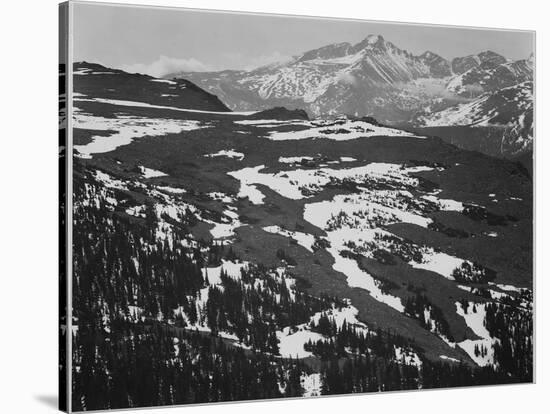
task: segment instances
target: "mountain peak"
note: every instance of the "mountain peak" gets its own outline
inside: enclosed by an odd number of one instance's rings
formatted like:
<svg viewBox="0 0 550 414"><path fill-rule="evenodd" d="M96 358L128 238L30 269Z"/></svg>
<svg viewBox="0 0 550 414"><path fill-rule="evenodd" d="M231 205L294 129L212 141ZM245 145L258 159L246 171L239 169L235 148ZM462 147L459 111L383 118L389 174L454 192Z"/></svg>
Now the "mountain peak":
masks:
<svg viewBox="0 0 550 414"><path fill-rule="evenodd" d="M342 57L348 54L350 50L351 46L348 42L332 44L316 49L305 52L299 59L300 61L304 61L316 59L326 59Z"/></svg>
<svg viewBox="0 0 550 414"><path fill-rule="evenodd" d="M380 42L381 43L385 42L383 36L374 34L370 34L362 41L372 45L373 45Z"/></svg>
<svg viewBox="0 0 550 414"><path fill-rule="evenodd" d="M478 57L481 59L498 58L503 58L503 56L491 50L486 50L479 53L478 52Z"/></svg>
<svg viewBox="0 0 550 414"><path fill-rule="evenodd" d="M370 34L360 42L354 46L354 50L357 51L364 49L373 49L377 48L382 49L386 47L386 42L382 35Z"/></svg>
<svg viewBox="0 0 550 414"><path fill-rule="evenodd" d="M426 51L418 57L429 67L431 75L437 78L442 78L451 75L451 63L437 54L430 51Z"/></svg>
<svg viewBox="0 0 550 414"><path fill-rule="evenodd" d="M440 56L428 50L426 51L419 56L426 59L430 59L439 58Z"/></svg>
<svg viewBox="0 0 550 414"><path fill-rule="evenodd" d="M452 60L452 64L454 73L461 74L473 68L479 67L484 70L493 69L502 64L508 62L508 59L497 53L490 50L486 50L475 55L470 55L462 57L457 57Z"/></svg>
<svg viewBox="0 0 550 414"><path fill-rule="evenodd" d="M480 66L484 69L491 69L499 65L507 62L506 58L499 54L490 50L487 50L482 52L477 55L480 61Z"/></svg>

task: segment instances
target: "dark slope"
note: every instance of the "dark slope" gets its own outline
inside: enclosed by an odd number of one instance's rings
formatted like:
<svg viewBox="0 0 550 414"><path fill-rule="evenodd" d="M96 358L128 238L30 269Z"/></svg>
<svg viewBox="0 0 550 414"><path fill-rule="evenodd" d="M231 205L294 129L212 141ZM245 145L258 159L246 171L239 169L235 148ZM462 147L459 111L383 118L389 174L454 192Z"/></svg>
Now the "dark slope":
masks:
<svg viewBox="0 0 550 414"><path fill-rule="evenodd" d="M205 91L190 81L181 79L173 81L164 80L141 74L131 74L121 70L106 68L98 64L83 62L73 64L74 76L74 92L95 98L141 102L154 105L171 106L178 108L226 112L231 111L215 96Z"/></svg>

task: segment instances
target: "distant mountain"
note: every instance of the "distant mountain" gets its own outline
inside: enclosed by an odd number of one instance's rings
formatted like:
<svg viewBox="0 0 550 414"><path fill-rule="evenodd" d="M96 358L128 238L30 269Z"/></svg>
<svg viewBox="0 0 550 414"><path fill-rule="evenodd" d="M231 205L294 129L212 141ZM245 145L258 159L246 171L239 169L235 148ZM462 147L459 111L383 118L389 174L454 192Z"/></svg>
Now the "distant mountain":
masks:
<svg viewBox="0 0 550 414"><path fill-rule="evenodd" d="M490 51L486 51L480 53L476 55L470 55L463 57L457 57L452 60L452 69L455 74L461 74L466 72L474 68L492 69L498 66L507 62L507 59L500 55L494 52Z"/></svg>
<svg viewBox="0 0 550 414"><path fill-rule="evenodd" d="M379 35L371 35L356 44L342 43L330 45L306 52L285 63L269 65L250 71L194 72L169 74L166 78L186 78L218 96L234 110L246 110L279 106L305 109L312 115L336 115L340 114L371 115L384 121L399 121L408 119L411 112L430 96L423 97L414 81L420 79L434 79L440 84L446 76L451 76L451 63L430 51L418 57L399 48ZM402 88L405 84L412 86L412 92Z"/></svg>
<svg viewBox="0 0 550 414"><path fill-rule="evenodd" d="M532 100L533 86L532 82L525 82L520 84L501 89L493 93L489 92L484 93L472 101L456 105L426 116L418 116L418 122L426 126L463 125L474 125L478 126L499 125L508 127L512 124L525 124L530 130L526 132L532 133L532 113L533 109ZM525 123L528 115L530 119Z"/></svg>
<svg viewBox="0 0 550 414"><path fill-rule="evenodd" d="M494 134L495 129L500 130L501 134L496 134L495 139L500 139L500 153L492 155L514 156L532 149L533 133L533 83L528 81L492 92L486 92L469 102L460 104L435 112L430 112L418 116L416 121L418 125L429 127L458 126L472 126L478 128L491 128L490 133Z"/></svg>
<svg viewBox="0 0 550 414"><path fill-rule="evenodd" d="M515 61L509 61L497 54L492 52L484 52L479 54L460 58L453 59L452 65L455 76L451 78L447 85L448 90L461 96L471 98L486 92L490 92L522 83L533 80L533 63L532 58Z"/></svg>
<svg viewBox="0 0 550 414"><path fill-rule="evenodd" d="M489 105L498 103L512 92L498 93L497 97L489 99L492 94L519 84L532 85L533 77L533 58L512 61L492 51L485 51L475 55L454 58L450 61L430 51L417 56L396 46L379 35L370 35L357 44L339 43L308 51L285 62L268 65L249 71L228 70L217 72L183 72L166 75L167 79L187 78L217 96L233 110L254 110L282 106L293 109L304 109L312 116L337 116L343 114L358 116L371 116L384 123L415 126L424 126L432 120L446 120L459 119L448 115L467 105L479 108L478 100L483 101L483 111L490 111ZM533 117L526 112L532 109L532 94L517 94L518 99L506 102L506 111L499 111L498 124L508 126L508 131L523 131L515 139L521 140L517 147L529 146L533 135L525 132L525 128L519 128L517 121L523 110L525 119ZM515 114L508 120L505 114ZM464 120L460 120L458 125L465 125Z"/></svg>
<svg viewBox="0 0 550 414"><path fill-rule="evenodd" d="M414 113L433 98L445 98L447 107L453 105L467 97L472 99L486 92L532 80L532 58L512 62L491 50L449 61L429 50L417 56L399 48L379 35L370 35L355 45L348 43L333 44L309 51L284 63L267 65L251 71L187 72L168 74L167 78L185 78L216 94L234 110L244 110L264 108L280 105L305 109L314 116L339 114L372 115L384 122L396 122L409 121Z"/></svg>

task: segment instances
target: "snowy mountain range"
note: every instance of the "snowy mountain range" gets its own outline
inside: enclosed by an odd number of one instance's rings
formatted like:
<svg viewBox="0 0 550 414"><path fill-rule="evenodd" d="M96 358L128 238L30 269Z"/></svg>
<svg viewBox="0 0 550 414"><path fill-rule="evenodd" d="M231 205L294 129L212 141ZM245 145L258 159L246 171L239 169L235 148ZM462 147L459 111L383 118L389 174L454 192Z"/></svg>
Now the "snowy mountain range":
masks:
<svg viewBox="0 0 550 414"><path fill-rule="evenodd" d="M330 117L345 114L357 116L372 116L383 123L417 126L439 125L445 120L451 122L445 126L462 125L483 126L483 119L493 126L503 127L504 139L518 140L510 152L502 155L513 155L531 148L532 136L532 103L533 57L512 61L492 51L485 51L478 54L455 58L450 61L430 51L417 56L396 46L379 35L370 35L357 44L339 43L308 51L285 62L268 65L250 71L228 70L217 72L184 72L168 74L166 78L185 78L217 96L233 110L249 110L281 106L304 109L312 116ZM502 104L503 99L507 101L505 112L491 104Z"/></svg>

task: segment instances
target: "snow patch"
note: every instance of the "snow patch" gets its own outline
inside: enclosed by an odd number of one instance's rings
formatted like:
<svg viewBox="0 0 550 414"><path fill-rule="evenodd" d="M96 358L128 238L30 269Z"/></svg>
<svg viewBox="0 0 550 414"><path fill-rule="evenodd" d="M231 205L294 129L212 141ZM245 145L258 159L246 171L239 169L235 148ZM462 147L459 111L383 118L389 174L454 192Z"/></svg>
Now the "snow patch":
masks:
<svg viewBox="0 0 550 414"><path fill-rule="evenodd" d="M441 359L457 363L460 363L461 361L457 359L444 355L440 355L440 357Z"/></svg>
<svg viewBox="0 0 550 414"><path fill-rule="evenodd" d="M283 328L283 330L276 333L277 338L279 341L279 349L281 357L292 358L304 358L314 356L311 352L304 350L304 345L310 341L315 342L324 339L323 335L311 331L304 326L300 326L294 333L290 327Z"/></svg>
<svg viewBox="0 0 550 414"><path fill-rule="evenodd" d="M411 365L415 366L419 368L423 365L418 354L413 351L409 350L399 347L395 347L395 355L396 361L406 365Z"/></svg>
<svg viewBox="0 0 550 414"><path fill-rule="evenodd" d="M463 212L464 206L462 202L457 201L449 199L440 199L433 195L423 195L422 198L431 202L435 203L441 211L452 211Z"/></svg>
<svg viewBox="0 0 550 414"><path fill-rule="evenodd" d="M426 248L423 253L422 262L420 263L411 260L408 264L415 268L428 270L439 274L450 280L454 280L452 273L456 268L461 266L464 260L441 252L437 252L430 248Z"/></svg>
<svg viewBox="0 0 550 414"><path fill-rule="evenodd" d="M278 162L281 163L293 164L302 162L302 160L313 160L313 158L308 156L297 156L293 157L279 157Z"/></svg>
<svg viewBox="0 0 550 414"><path fill-rule="evenodd" d="M348 157L344 156L342 157L340 157L340 161L343 162L354 162L358 160L352 157Z"/></svg>
<svg viewBox="0 0 550 414"><path fill-rule="evenodd" d="M220 266L204 268L202 271L203 277L208 278L209 286L220 285L221 283L221 274L222 270L230 277L236 280L240 280L241 276L241 269L248 269L248 262L233 262L222 259L222 263Z"/></svg>
<svg viewBox="0 0 550 414"><path fill-rule="evenodd" d="M74 118L74 128L101 131L113 131L113 134L107 136L101 135L92 136L92 142L82 145L75 145L74 148L82 155L88 157L92 154L110 152L121 146L128 145L135 139L146 137L164 136L170 134L175 134L207 127L209 126L196 121L168 119L166 118L160 119L128 116L120 116L112 118L107 118L83 113L78 108L74 108L73 116Z"/></svg>
<svg viewBox="0 0 550 414"><path fill-rule="evenodd" d="M301 385L304 390L303 397L313 397L321 395L322 381L320 373L314 373L310 374L303 374L300 379Z"/></svg>
<svg viewBox="0 0 550 414"><path fill-rule="evenodd" d="M163 191L174 194L182 194L187 192L186 190L182 188L178 188L169 186L156 186L157 189Z"/></svg>
<svg viewBox="0 0 550 414"><path fill-rule="evenodd" d="M270 131L268 138L275 141L286 140L298 140L314 138L323 138L341 141L378 136L393 136L415 138L424 138L405 131L387 127L378 126L362 121L356 121L348 120L345 122L329 126L313 127L304 130L294 131Z"/></svg>
<svg viewBox="0 0 550 414"><path fill-rule="evenodd" d="M167 174L163 172L145 167L143 166L138 166L139 169L142 175L146 178L153 178L158 177L167 176Z"/></svg>
<svg viewBox="0 0 550 414"><path fill-rule="evenodd" d="M232 149L228 150L221 150L216 153L208 154L203 156L210 158L219 157L221 157L234 158L240 160L244 159L244 154L240 152L235 151Z"/></svg>
<svg viewBox="0 0 550 414"><path fill-rule="evenodd" d="M291 238L297 242L297 243L311 252L313 252L312 246L315 241L315 237L311 234L295 231L291 231L283 229L278 226L269 226L262 229L268 233L277 234Z"/></svg>
<svg viewBox="0 0 550 414"><path fill-rule="evenodd" d="M143 102L111 99L97 98L88 98L84 99L78 98L74 101L79 101L94 102L113 105L131 107L139 107L155 109L160 109L184 112L200 113L209 114L221 115L236 116L247 116L256 113L255 111L249 112L228 112L212 111L183 108L158 105L151 104Z"/></svg>
<svg viewBox="0 0 550 414"><path fill-rule="evenodd" d="M177 82L165 79L151 79L152 82L165 83L173 85L176 85L177 83Z"/></svg>
<svg viewBox="0 0 550 414"><path fill-rule="evenodd" d="M466 311L465 311L460 302L455 302L457 314L463 317L467 325L480 339L474 340L468 339L458 343L457 345L467 352L471 359L480 366L490 365L494 364L494 353L493 344L498 340L493 338L485 327L484 323L486 315L485 304L477 304L473 302L469 302ZM476 355L476 346L480 351L483 346L486 350L486 355L480 354Z"/></svg>

